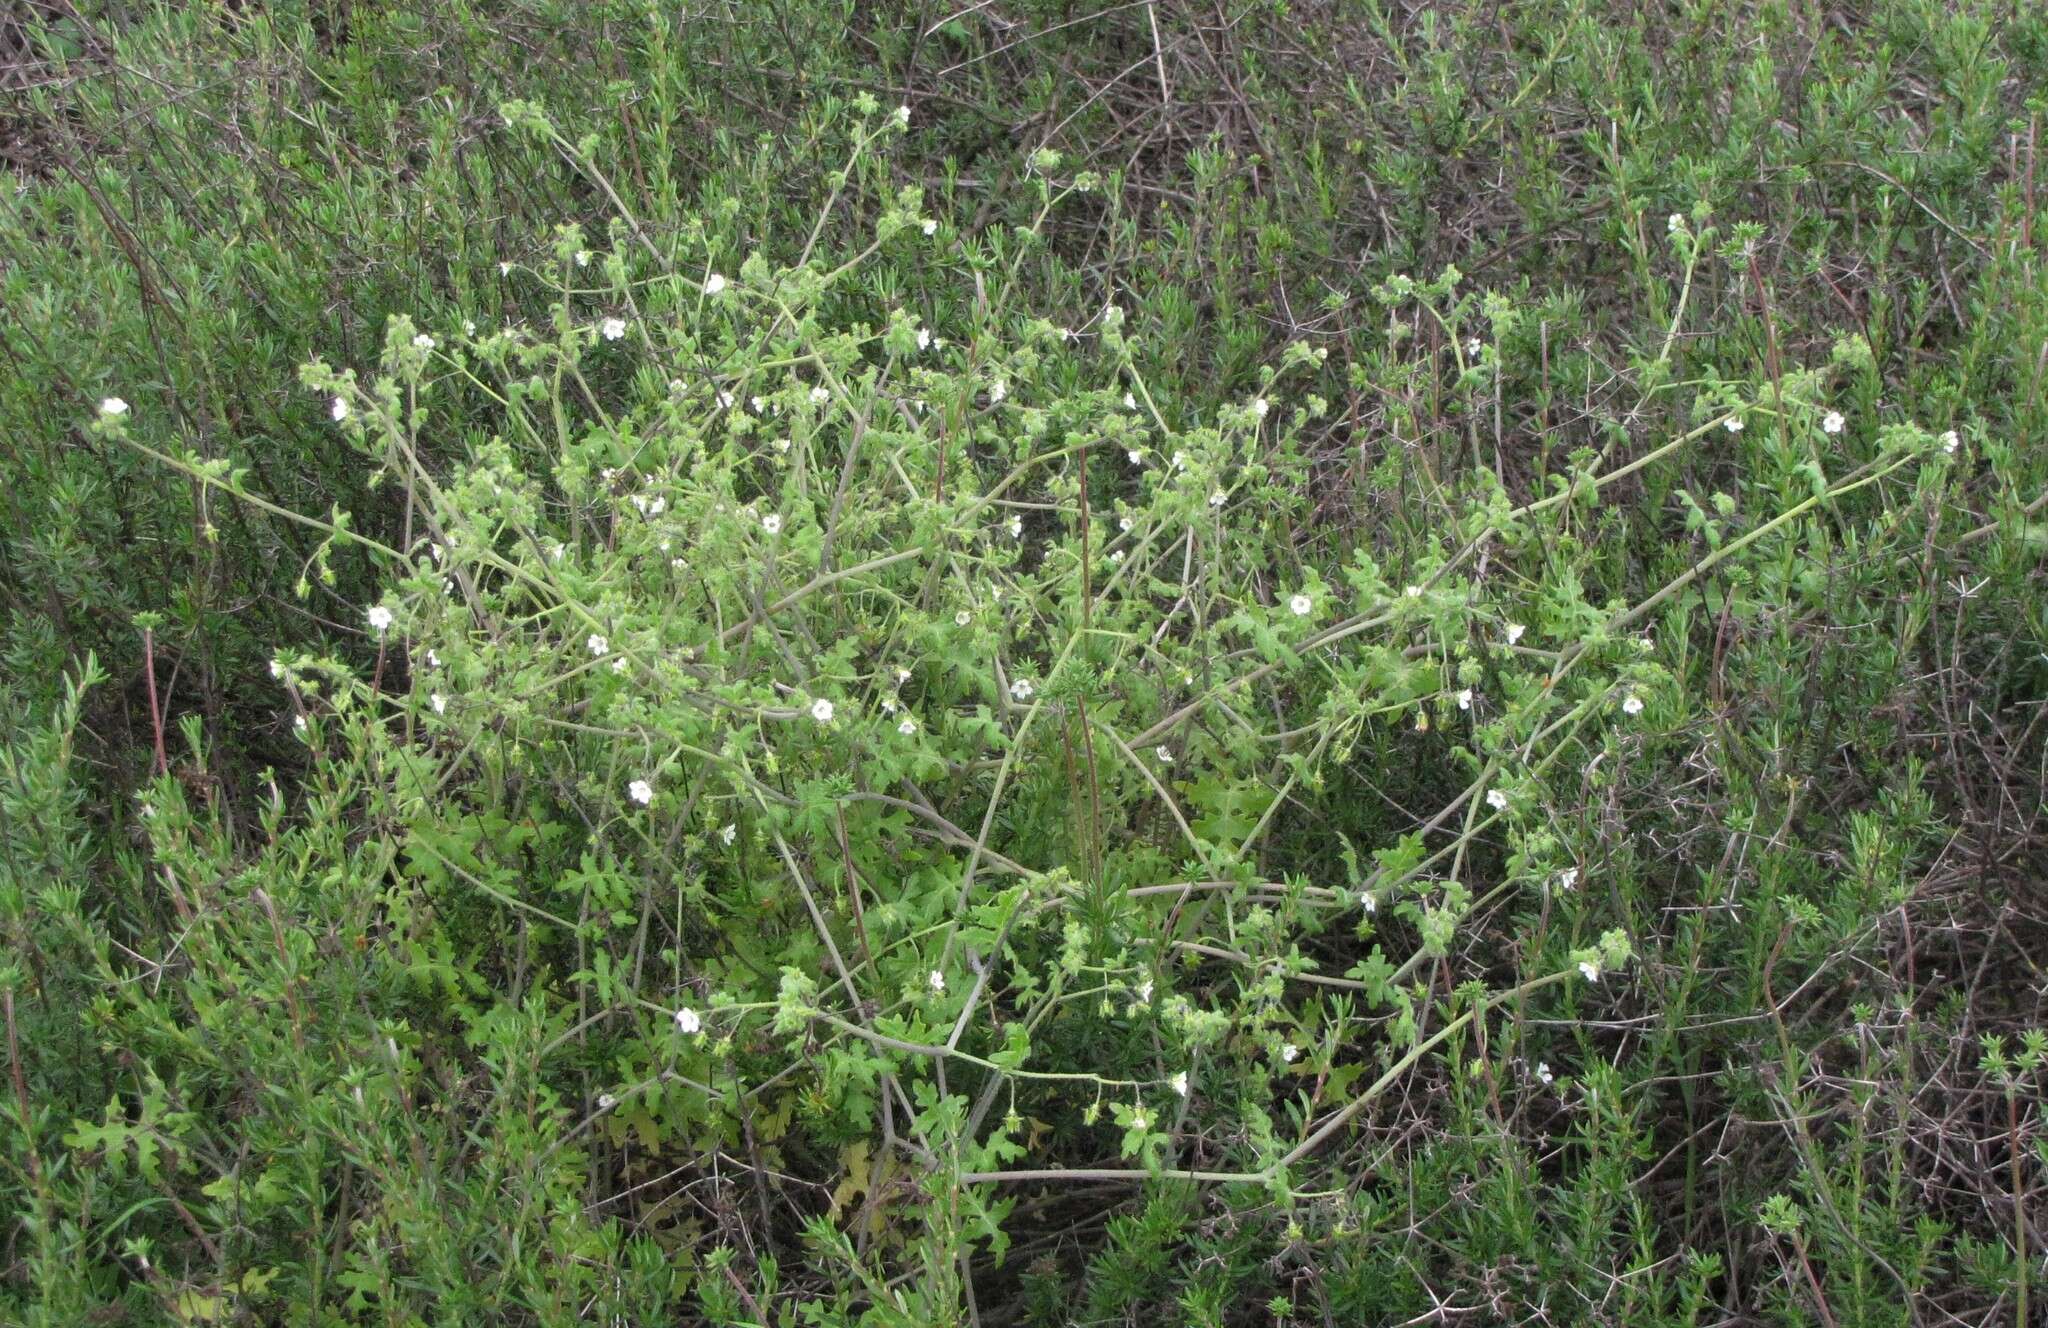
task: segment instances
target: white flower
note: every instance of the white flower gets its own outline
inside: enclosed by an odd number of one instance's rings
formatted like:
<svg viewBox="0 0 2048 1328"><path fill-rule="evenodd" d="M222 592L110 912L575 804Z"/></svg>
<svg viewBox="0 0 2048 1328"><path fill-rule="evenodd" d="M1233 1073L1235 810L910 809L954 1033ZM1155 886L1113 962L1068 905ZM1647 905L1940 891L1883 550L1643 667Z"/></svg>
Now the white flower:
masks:
<svg viewBox="0 0 2048 1328"><path fill-rule="evenodd" d="M392 626L394 619L392 611L387 606L377 605L368 609L367 618L370 628L381 635Z"/></svg>
<svg viewBox="0 0 2048 1328"><path fill-rule="evenodd" d="M1377 910L1377 897L1373 894L1368 892L1361 896L1361 901L1364 911L1368 914L1374 914Z"/></svg>
<svg viewBox="0 0 2048 1328"><path fill-rule="evenodd" d="M1456 701L1460 710L1470 710L1473 702L1473 689L1466 688L1457 693Z"/></svg>
<svg viewBox="0 0 2048 1328"><path fill-rule="evenodd" d="M116 417L126 414L129 408L128 403L122 398L115 396L111 396L102 400L99 405L99 411L102 416L109 417Z"/></svg>
<svg viewBox="0 0 2048 1328"><path fill-rule="evenodd" d="M1291 1064L1299 1058L1300 1050L1296 1044L1288 1042L1281 1048L1281 1055L1284 1062Z"/></svg>
<svg viewBox="0 0 2048 1328"><path fill-rule="evenodd" d="M1823 418L1821 426L1825 433L1832 435L1841 433L1845 424L1844 416L1839 412L1830 410Z"/></svg>
<svg viewBox="0 0 2048 1328"><path fill-rule="evenodd" d="M1169 748L1163 744L1155 748L1155 758L1163 765L1170 765L1174 763L1174 758Z"/></svg>
<svg viewBox="0 0 2048 1328"><path fill-rule="evenodd" d="M1014 538L1020 538L1023 530L1023 524L1020 516L1013 515L1008 523L1009 534Z"/></svg>
<svg viewBox="0 0 2048 1328"><path fill-rule="evenodd" d="M634 801L644 806L651 805L654 794L651 784L644 779L635 779L629 785L629 794Z"/></svg>
<svg viewBox="0 0 2048 1328"><path fill-rule="evenodd" d="M1667 231L1674 234L1682 232L1686 227L1686 221L1683 214L1675 212L1670 214L1667 223Z"/></svg>
<svg viewBox="0 0 2048 1328"><path fill-rule="evenodd" d="M1219 508L1224 505L1227 500L1227 495L1223 490L1219 489L1211 493L1207 503L1213 508Z"/></svg>
<svg viewBox="0 0 2048 1328"><path fill-rule="evenodd" d="M1176 1094L1185 1097L1189 1090L1189 1077L1187 1071L1180 1071L1173 1076L1170 1082Z"/></svg>
<svg viewBox="0 0 2048 1328"><path fill-rule="evenodd" d="M1125 409L1130 410L1137 410L1137 403L1134 394L1127 391L1123 396L1123 404Z"/></svg>
<svg viewBox="0 0 2048 1328"><path fill-rule="evenodd" d="M340 396L336 396L332 400L329 410L330 417L336 422L340 422L346 419L350 413L350 406L346 399Z"/></svg>
<svg viewBox="0 0 2048 1328"><path fill-rule="evenodd" d="M1148 1129L1150 1122L1149 1118L1143 1109L1140 1107L1133 1110L1130 1119L1130 1128L1142 1131Z"/></svg>
<svg viewBox="0 0 2048 1328"><path fill-rule="evenodd" d="M1028 679L1018 678L1011 683L1009 689L1010 695L1018 702L1028 701L1034 693L1034 686Z"/></svg>
<svg viewBox="0 0 2048 1328"><path fill-rule="evenodd" d="M997 379L992 382L989 388L989 396L992 404L1000 403L1006 399L1008 390L1005 380Z"/></svg>
<svg viewBox="0 0 2048 1328"><path fill-rule="evenodd" d="M477 326L474 320L465 318L462 324L464 335L473 338L476 334L477 330Z"/></svg>
<svg viewBox="0 0 2048 1328"><path fill-rule="evenodd" d="M811 401L815 404L823 404L830 400L830 393L828 389L822 386L816 386L811 389L809 395Z"/></svg>
<svg viewBox="0 0 2048 1328"><path fill-rule="evenodd" d="M1645 708L1642 700L1634 694L1630 694L1622 702L1622 710L1627 714L1633 716L1638 714Z"/></svg>
<svg viewBox="0 0 2048 1328"><path fill-rule="evenodd" d="M1517 643L1527 630L1524 625L1517 623L1507 623L1506 628L1506 642L1511 646Z"/></svg>
<svg viewBox="0 0 2048 1328"><path fill-rule="evenodd" d="M971 620L971 615L968 610L962 609L956 613L954 620L957 626L966 627Z"/></svg>
<svg viewBox="0 0 2048 1328"><path fill-rule="evenodd" d="M609 652L609 643L605 636L593 633L587 639L587 647L592 656L602 656Z"/></svg>
<svg viewBox="0 0 2048 1328"><path fill-rule="evenodd" d="M1290 598L1289 607L1292 613L1297 616L1306 616L1313 610L1313 602L1310 596L1304 593L1297 593Z"/></svg>
<svg viewBox="0 0 2048 1328"><path fill-rule="evenodd" d="M1154 981L1148 977L1140 985L1137 990L1137 997L1139 1002L1149 1004L1152 998L1154 990Z"/></svg>
<svg viewBox="0 0 2048 1328"><path fill-rule="evenodd" d="M578 267L587 267L591 261L592 255L591 251L587 250L578 250L574 256L574 261Z"/></svg>
<svg viewBox="0 0 2048 1328"><path fill-rule="evenodd" d="M732 393L724 390L718 390L715 395L716 401L721 410L731 410L735 403L735 398Z"/></svg>
<svg viewBox="0 0 2048 1328"><path fill-rule="evenodd" d="M773 445L777 452L785 454L790 451L792 444L791 439L784 437L774 439Z"/></svg>
<svg viewBox="0 0 2048 1328"><path fill-rule="evenodd" d="M600 329L602 336L609 341L618 341L625 335L626 325L623 319L616 317L608 317L601 322Z"/></svg>
<svg viewBox="0 0 2048 1328"><path fill-rule="evenodd" d="M1724 422L1725 429L1732 434L1743 432L1744 424L1740 417L1731 415Z"/></svg>
<svg viewBox="0 0 2048 1328"><path fill-rule="evenodd" d="M1554 1075L1546 1062L1539 1062L1535 1069L1535 1075L1546 1087L1554 1082Z"/></svg>
<svg viewBox="0 0 2048 1328"><path fill-rule="evenodd" d="M763 397L759 395L752 395L749 402L750 407L754 413L759 414L765 413L766 403Z"/></svg>
<svg viewBox="0 0 2048 1328"><path fill-rule="evenodd" d="M1507 795L1501 790L1496 788L1488 791L1486 795L1486 800L1489 806L1496 810L1505 810L1509 802Z"/></svg>
<svg viewBox="0 0 2048 1328"><path fill-rule="evenodd" d="M929 349L932 341L932 335L929 329L920 327L916 335L916 343L920 351Z"/></svg>
<svg viewBox="0 0 2048 1328"><path fill-rule="evenodd" d="M508 276L512 268L513 264L509 261L501 261L498 265L502 277Z"/></svg>
<svg viewBox="0 0 2048 1328"><path fill-rule="evenodd" d="M899 105L894 114L895 121L901 127L907 127L911 117L910 108L906 105Z"/></svg>
<svg viewBox="0 0 2048 1328"><path fill-rule="evenodd" d="M442 694L437 692L430 695L430 703L436 714L445 714L446 708L446 697Z"/></svg>
<svg viewBox="0 0 2048 1328"><path fill-rule="evenodd" d="M1077 335L1074 330L1070 328L1062 327L1059 331L1064 341L1071 343L1077 340Z"/></svg>
<svg viewBox="0 0 2048 1328"><path fill-rule="evenodd" d="M921 227L922 233L928 237L935 235L939 222L935 219L927 219L922 222Z"/></svg>
<svg viewBox="0 0 2048 1328"><path fill-rule="evenodd" d="M677 1009L674 1013L673 1018L678 1031L685 1035L694 1035L702 1029L702 1020L698 1013L692 1008L686 1006Z"/></svg>
<svg viewBox="0 0 2048 1328"><path fill-rule="evenodd" d="M1412 599L1421 597L1422 591L1420 585L1410 585L1405 588L1404 593L1406 597Z"/></svg>
<svg viewBox="0 0 2048 1328"><path fill-rule="evenodd" d="M414 347L422 351L430 352L436 348L436 341L432 336L420 332L413 340Z"/></svg>
<svg viewBox="0 0 2048 1328"><path fill-rule="evenodd" d="M600 1112L611 1111L617 1104L617 1098L608 1092L600 1094L597 1100L597 1106Z"/></svg>
<svg viewBox="0 0 2048 1328"><path fill-rule="evenodd" d="M1185 464L1185 455L1181 450L1175 450L1169 460L1169 469L1177 471L1183 468Z"/></svg>
<svg viewBox="0 0 2048 1328"><path fill-rule="evenodd" d="M775 513L770 513L762 517L761 522L762 529L771 536L779 534L783 523L782 517Z"/></svg>
<svg viewBox="0 0 2048 1328"><path fill-rule="evenodd" d="M906 667L898 667L896 671L896 678L899 684L910 680L912 673L910 669Z"/></svg>
<svg viewBox="0 0 2048 1328"><path fill-rule="evenodd" d="M835 707L833 702L824 698L819 698L813 702L810 708L810 713L816 722L823 724L831 723L835 714Z"/></svg>
<svg viewBox="0 0 2048 1328"><path fill-rule="evenodd" d="M1600 969L1593 961L1581 961L1577 968L1587 981L1597 983L1600 977Z"/></svg>
<svg viewBox="0 0 2048 1328"><path fill-rule="evenodd" d="M1268 399L1262 397L1255 400L1252 405L1252 410L1256 418L1263 420L1269 414L1270 406Z"/></svg>
<svg viewBox="0 0 2048 1328"><path fill-rule="evenodd" d="M714 272L709 275L703 285L703 293L709 296L716 296L722 293L727 287L727 280L723 275Z"/></svg>
<svg viewBox="0 0 2048 1328"><path fill-rule="evenodd" d="M1126 556L1126 552L1121 549L1113 551L1110 555L1110 560L1112 564L1121 565Z"/></svg>
<svg viewBox="0 0 2048 1328"><path fill-rule="evenodd" d="M270 662L269 666L270 674L274 679L282 679L284 672L283 665L281 659L273 658Z"/></svg>
<svg viewBox="0 0 2048 1328"><path fill-rule="evenodd" d="M1483 347L1479 338L1473 337L1466 342L1465 348L1468 356L1476 358L1480 355Z"/></svg>
<svg viewBox="0 0 2048 1328"><path fill-rule="evenodd" d="M629 659L623 655L616 658L611 666L611 671L618 674L622 674L626 672L629 666Z"/></svg>
<svg viewBox="0 0 2048 1328"><path fill-rule="evenodd" d="M914 718L907 716L897 724L897 731L902 735L907 737L916 733L918 727Z"/></svg>
<svg viewBox="0 0 2048 1328"><path fill-rule="evenodd" d="M1134 466L1143 466L1143 455L1141 450L1137 448L1127 449L1127 457L1130 464Z"/></svg>
<svg viewBox="0 0 2048 1328"><path fill-rule="evenodd" d="M1579 869L1575 867L1562 870L1557 879L1557 887L1562 890L1570 890L1574 888L1579 876Z"/></svg>
<svg viewBox="0 0 2048 1328"><path fill-rule="evenodd" d="M1951 429L1944 432L1940 437L1940 442L1945 453L1953 455L1959 448L1959 436L1956 430Z"/></svg>
<svg viewBox="0 0 2048 1328"><path fill-rule="evenodd" d="M297 715L294 719L293 726L295 731L303 737L308 727L307 721L304 715Z"/></svg>
<svg viewBox="0 0 2048 1328"><path fill-rule="evenodd" d="M945 976L939 969L932 969L928 976L928 984L933 993L944 993L946 986Z"/></svg>
<svg viewBox="0 0 2048 1328"><path fill-rule="evenodd" d="M730 846L735 842L737 832L735 824L729 823L721 828L719 836L724 845Z"/></svg>

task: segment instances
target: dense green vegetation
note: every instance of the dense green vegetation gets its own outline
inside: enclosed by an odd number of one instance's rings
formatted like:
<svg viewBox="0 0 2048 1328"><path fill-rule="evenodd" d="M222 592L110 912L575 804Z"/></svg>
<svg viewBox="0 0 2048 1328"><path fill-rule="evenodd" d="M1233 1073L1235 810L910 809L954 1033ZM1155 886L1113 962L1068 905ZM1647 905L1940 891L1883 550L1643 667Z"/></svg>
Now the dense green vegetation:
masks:
<svg viewBox="0 0 2048 1328"><path fill-rule="evenodd" d="M2048 518L2048 214L2036 186L2048 14L1967 0L1396 5L1353 0L867 6L799 0L701 10L623 0L401 0L233 5L17 5L0 25L0 706L0 1321L30 1325L2030 1324L2048 1299L2048 1142L2039 1119L2048 992Z"/></svg>

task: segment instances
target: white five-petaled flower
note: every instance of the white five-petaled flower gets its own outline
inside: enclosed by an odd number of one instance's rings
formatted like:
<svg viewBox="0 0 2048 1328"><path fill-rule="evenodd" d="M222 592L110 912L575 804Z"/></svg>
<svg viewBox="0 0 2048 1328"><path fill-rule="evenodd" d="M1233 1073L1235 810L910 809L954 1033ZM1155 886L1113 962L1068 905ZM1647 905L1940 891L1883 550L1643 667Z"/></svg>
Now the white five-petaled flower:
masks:
<svg viewBox="0 0 2048 1328"><path fill-rule="evenodd" d="M674 1012L673 1018L678 1031L685 1035L694 1035L702 1029L702 1018L694 1009L684 1006Z"/></svg>
<svg viewBox="0 0 2048 1328"><path fill-rule="evenodd" d="M771 536L779 533L782 527L782 517L775 513L770 513L762 517L761 522L762 529Z"/></svg>
<svg viewBox="0 0 2048 1328"><path fill-rule="evenodd" d="M813 387L810 391L809 398L815 404L825 404L830 398L830 391L822 385Z"/></svg>
<svg viewBox="0 0 2048 1328"><path fill-rule="evenodd" d="M436 341L432 336L425 333L420 333L415 336L412 343L414 347L422 351L430 352L436 348Z"/></svg>
<svg viewBox="0 0 2048 1328"><path fill-rule="evenodd" d="M1310 596L1304 593L1297 593L1290 598L1289 603L1290 611L1297 616L1306 616L1312 611L1313 602Z"/></svg>
<svg viewBox="0 0 2048 1328"><path fill-rule="evenodd" d="M1121 549L1116 549L1110 555L1110 561L1114 564L1120 565L1124 560L1126 556L1126 551Z"/></svg>
<svg viewBox="0 0 2048 1328"><path fill-rule="evenodd" d="M1169 462L1169 469L1177 471L1183 468L1186 460L1184 452L1177 450L1172 453Z"/></svg>
<svg viewBox="0 0 2048 1328"><path fill-rule="evenodd" d="M1374 914L1377 910L1377 897L1369 892L1362 895L1361 902L1364 911L1368 914Z"/></svg>
<svg viewBox="0 0 2048 1328"><path fill-rule="evenodd" d="M1001 379L995 379L989 387L989 395L991 403L1000 403L1006 399L1008 391L1006 382Z"/></svg>
<svg viewBox="0 0 2048 1328"><path fill-rule="evenodd" d="M1018 678L1011 683L1009 689L1010 695L1018 702L1028 701L1034 693L1034 686L1028 679Z"/></svg>
<svg viewBox="0 0 2048 1328"><path fill-rule="evenodd" d="M1667 230L1671 233L1679 233L1685 229L1686 223L1683 214L1676 212L1670 214L1667 223Z"/></svg>
<svg viewBox="0 0 2048 1328"><path fill-rule="evenodd" d="M651 805L654 795L653 786L645 779L635 779L629 785L628 791L633 800L644 806Z"/></svg>
<svg viewBox="0 0 2048 1328"><path fill-rule="evenodd" d="M927 219L922 222L921 227L922 233L928 237L935 235L939 222L935 219Z"/></svg>
<svg viewBox="0 0 2048 1328"><path fill-rule="evenodd" d="M894 113L894 117L898 125L902 127L907 127L911 117L911 111L907 104L898 107Z"/></svg>
<svg viewBox="0 0 2048 1328"><path fill-rule="evenodd" d="M1130 410L1137 410L1137 403L1134 394L1128 391L1123 396L1123 404L1125 409Z"/></svg>
<svg viewBox="0 0 2048 1328"><path fill-rule="evenodd" d="M956 612L954 619L957 626L966 627L971 620L971 613L967 610L963 609Z"/></svg>
<svg viewBox="0 0 2048 1328"><path fill-rule="evenodd" d="M928 975L928 984L933 993L944 993L946 986L945 975L939 969L932 969Z"/></svg>
<svg viewBox="0 0 2048 1328"><path fill-rule="evenodd" d="M99 405L99 411L102 416L111 417L116 417L126 414L129 408L128 403L123 399L117 396L109 396L101 401Z"/></svg>
<svg viewBox="0 0 2048 1328"><path fill-rule="evenodd" d="M1480 355L1484 345L1478 337L1472 337L1466 342L1465 347L1468 356L1476 358Z"/></svg>
<svg viewBox="0 0 2048 1328"><path fill-rule="evenodd" d="M368 609L367 618L370 628L381 635L392 626L394 619L392 611L387 606L377 605Z"/></svg>
<svg viewBox="0 0 2048 1328"><path fill-rule="evenodd" d="M1598 983L1600 976L1600 968L1592 961L1581 961L1578 966L1579 971L1587 981Z"/></svg>
<svg viewBox="0 0 2048 1328"><path fill-rule="evenodd" d="M1013 515L1007 524L1009 534L1014 538L1020 538L1023 532L1023 525L1021 517Z"/></svg>
<svg viewBox="0 0 2048 1328"><path fill-rule="evenodd" d="M1268 415L1270 408L1270 403L1266 397L1256 398L1252 405L1252 410L1256 418L1263 420Z"/></svg>
<svg viewBox="0 0 2048 1328"><path fill-rule="evenodd" d="M1211 493L1208 502L1209 506L1213 508L1219 508L1224 505L1227 500L1227 495L1223 490L1219 489Z"/></svg>
<svg viewBox="0 0 2048 1328"><path fill-rule="evenodd" d="M916 335L916 344L920 351L929 350L932 340L932 334L928 328L920 327Z"/></svg>
<svg viewBox="0 0 2048 1328"><path fill-rule="evenodd" d="M723 844L730 846L735 842L737 833L736 824L728 823L720 829L719 836Z"/></svg>
<svg viewBox="0 0 2048 1328"><path fill-rule="evenodd" d="M616 317L608 317L601 322L600 329L602 336L609 341L618 341L625 335L626 325L623 319Z"/></svg>
<svg viewBox="0 0 2048 1328"><path fill-rule="evenodd" d="M897 724L897 729L900 734L907 737L915 734L918 727L914 718L906 716Z"/></svg>
<svg viewBox="0 0 2048 1328"><path fill-rule="evenodd" d="M1130 464L1134 466L1143 466L1143 455L1141 450L1137 448L1127 449L1127 458Z"/></svg>
<svg viewBox="0 0 2048 1328"><path fill-rule="evenodd" d="M1296 1044L1288 1042L1281 1048L1281 1056L1284 1062L1291 1064L1299 1058L1300 1050Z"/></svg>
<svg viewBox="0 0 2048 1328"><path fill-rule="evenodd" d="M446 697L442 694L437 692L430 695L430 703L436 714L445 714L446 708Z"/></svg>
<svg viewBox="0 0 2048 1328"><path fill-rule="evenodd" d="M611 1111L617 1104L617 1098L608 1092L600 1094L597 1100L597 1106L600 1112Z"/></svg>
<svg viewBox="0 0 2048 1328"><path fill-rule="evenodd" d="M304 735L308 727L307 720L303 714L295 716L293 724L294 730L301 735Z"/></svg>
<svg viewBox="0 0 2048 1328"><path fill-rule="evenodd" d="M1470 710L1473 702L1473 689L1467 688L1459 691L1456 697L1458 708L1462 710Z"/></svg>
<svg viewBox="0 0 2048 1328"><path fill-rule="evenodd" d="M1526 631L1525 625L1518 623L1507 623L1506 628L1506 641L1511 646L1516 644Z"/></svg>
<svg viewBox="0 0 2048 1328"><path fill-rule="evenodd" d="M577 266L582 267L587 267L591 261L592 255L591 251L587 250L578 250L574 256L574 260Z"/></svg>
<svg viewBox="0 0 2048 1328"><path fill-rule="evenodd" d="M1832 435L1841 433L1845 424L1844 416L1840 412L1831 410L1822 418L1821 427L1825 433Z"/></svg>
<svg viewBox="0 0 2048 1328"><path fill-rule="evenodd" d="M706 295L716 296L722 293L727 287L728 283L726 278L721 274L714 272L709 275L703 285L703 290Z"/></svg>
<svg viewBox="0 0 2048 1328"><path fill-rule="evenodd" d="M1954 454L1959 448L1959 436L1957 430L1951 429L1944 432L1940 437L1940 442L1944 452L1948 454Z"/></svg>
<svg viewBox="0 0 2048 1328"><path fill-rule="evenodd" d="M1406 597L1412 599L1421 597L1422 591L1420 585L1410 585L1405 588L1404 593Z"/></svg>
<svg viewBox="0 0 2048 1328"><path fill-rule="evenodd" d="M622 655L615 658L611 666L611 671L618 674L623 674L629 669L629 659Z"/></svg>
<svg viewBox="0 0 2048 1328"><path fill-rule="evenodd" d="M1547 1086L1554 1082L1554 1074L1546 1062L1539 1062L1535 1069L1535 1074L1538 1080Z"/></svg>
<svg viewBox="0 0 2048 1328"><path fill-rule="evenodd" d="M1627 714L1632 716L1640 713L1644 707L1642 700L1634 694L1630 694L1622 702L1622 710Z"/></svg>
<svg viewBox="0 0 2048 1328"><path fill-rule="evenodd" d="M280 659L274 658L270 661L269 667L270 673L273 679L282 679L284 672L284 667Z"/></svg>
<svg viewBox="0 0 2048 1328"><path fill-rule="evenodd" d="M1155 748L1155 758L1163 765L1170 765L1174 763L1174 758L1169 748L1163 744Z"/></svg>
<svg viewBox="0 0 2048 1328"><path fill-rule="evenodd" d="M1570 890L1574 888L1580 875L1577 867L1570 867L1561 871L1557 879L1557 886L1563 890Z"/></svg>
<svg viewBox="0 0 2048 1328"><path fill-rule="evenodd" d="M1189 1089L1189 1077L1187 1071L1180 1071L1175 1074L1170 1081L1173 1089L1180 1096L1187 1096Z"/></svg>
<svg viewBox="0 0 2048 1328"><path fill-rule="evenodd" d="M1128 516L1120 517L1119 524L1119 531L1127 532L1132 529L1133 523L1132 518Z"/></svg>
<svg viewBox="0 0 2048 1328"><path fill-rule="evenodd" d="M1741 417L1731 415L1724 422L1725 429L1731 433L1741 433L1745 427Z"/></svg>
<svg viewBox="0 0 2048 1328"><path fill-rule="evenodd" d="M833 720L836 710L833 702L824 698L817 698L810 707L810 713L815 721L821 724L829 724Z"/></svg>
<svg viewBox="0 0 2048 1328"><path fill-rule="evenodd" d="M589 652L594 656L602 656L610 651L608 640L604 635L594 633L588 636L586 643Z"/></svg>
<svg viewBox="0 0 2048 1328"><path fill-rule="evenodd" d="M1489 806L1496 810L1505 810L1510 802L1507 796L1501 789L1490 789L1486 795L1486 800Z"/></svg>
<svg viewBox="0 0 2048 1328"><path fill-rule="evenodd" d="M346 419L351 411L348 401L343 397L337 396L332 399L329 409L330 416L335 422L340 422Z"/></svg>
<svg viewBox="0 0 2048 1328"><path fill-rule="evenodd" d="M508 277L513 265L510 261L500 261L498 265L501 277Z"/></svg>

